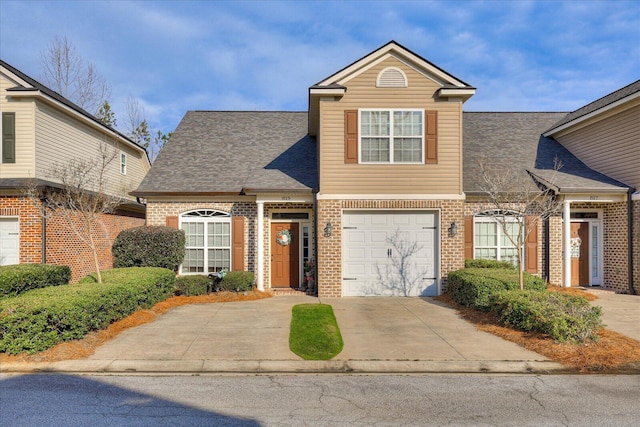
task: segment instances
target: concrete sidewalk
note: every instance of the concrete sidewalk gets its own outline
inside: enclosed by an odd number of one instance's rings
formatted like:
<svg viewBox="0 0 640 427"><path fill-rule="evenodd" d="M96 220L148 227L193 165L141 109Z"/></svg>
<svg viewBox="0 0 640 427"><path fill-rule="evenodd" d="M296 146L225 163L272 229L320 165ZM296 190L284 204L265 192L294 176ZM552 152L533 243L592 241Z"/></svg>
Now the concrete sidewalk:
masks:
<svg viewBox="0 0 640 427"><path fill-rule="evenodd" d="M453 309L430 298L392 298L388 297L325 299L303 296L280 296L256 301L191 305L179 307L157 318L154 322L127 330L100 347L87 359L45 363L18 363L0 367L0 372L28 372L190 374L225 373L442 373L561 373L573 371L538 354L479 330L459 317ZM331 361L305 361L290 351L288 341L292 306L306 303L325 303L333 307L345 344L342 352ZM612 295L602 297L607 326L615 331L620 324L637 334L639 297ZM624 316L616 314L620 307L626 307Z"/></svg>

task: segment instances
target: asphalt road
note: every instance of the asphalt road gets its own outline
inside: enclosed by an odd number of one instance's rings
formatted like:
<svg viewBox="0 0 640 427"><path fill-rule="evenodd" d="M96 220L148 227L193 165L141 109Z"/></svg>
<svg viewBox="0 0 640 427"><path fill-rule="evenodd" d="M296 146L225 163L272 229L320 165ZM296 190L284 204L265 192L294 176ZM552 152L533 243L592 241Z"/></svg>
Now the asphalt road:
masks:
<svg viewBox="0 0 640 427"><path fill-rule="evenodd" d="M379 425L532 426L637 426L640 419L640 376L609 376L587 375L552 376L516 375L447 375L367 376L361 375L161 376L74 376L37 374L33 375L0 375L0 426L213 426L217 425L246 426L375 426Z"/></svg>

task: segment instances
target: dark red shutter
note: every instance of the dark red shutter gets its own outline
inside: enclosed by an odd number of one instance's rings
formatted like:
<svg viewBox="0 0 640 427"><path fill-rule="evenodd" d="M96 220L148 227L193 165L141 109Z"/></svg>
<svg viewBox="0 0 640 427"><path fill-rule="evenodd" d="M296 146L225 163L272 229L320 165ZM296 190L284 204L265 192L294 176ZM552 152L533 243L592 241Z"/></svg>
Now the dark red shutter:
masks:
<svg viewBox="0 0 640 427"><path fill-rule="evenodd" d="M474 259L473 247L474 225L474 216L466 216L464 220L464 255L465 259Z"/></svg>
<svg viewBox="0 0 640 427"><path fill-rule="evenodd" d="M533 274L538 273L538 225L534 217L528 216L525 223L526 229L530 231L526 238L525 247L525 271Z"/></svg>
<svg viewBox="0 0 640 427"><path fill-rule="evenodd" d="M437 111L425 111L425 163L430 164L435 164L438 162L437 153L438 124L437 121Z"/></svg>
<svg viewBox="0 0 640 427"><path fill-rule="evenodd" d="M244 271L244 217L240 216L234 216L232 219L232 271Z"/></svg>
<svg viewBox="0 0 640 427"><path fill-rule="evenodd" d="M349 110L344 113L345 129L345 163L358 163L358 110Z"/></svg>
<svg viewBox="0 0 640 427"><path fill-rule="evenodd" d="M177 229L179 228L179 225L178 216L169 216L171 217L166 217L166 226Z"/></svg>

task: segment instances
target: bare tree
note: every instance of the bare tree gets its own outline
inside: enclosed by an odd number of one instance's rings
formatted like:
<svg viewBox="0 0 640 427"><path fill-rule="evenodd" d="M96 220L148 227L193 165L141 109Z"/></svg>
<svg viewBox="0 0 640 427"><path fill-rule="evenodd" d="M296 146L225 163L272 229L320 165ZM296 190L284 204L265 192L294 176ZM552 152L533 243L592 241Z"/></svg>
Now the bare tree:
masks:
<svg viewBox="0 0 640 427"><path fill-rule="evenodd" d="M41 215L47 218L56 218L62 221L63 225L91 250L96 270L98 283L102 283L98 251L96 240L96 229L102 215L114 213L122 201L122 197L108 193L107 186L107 170L117 157L117 152L111 144L103 143L100 148L99 155L92 159L82 158L72 159L65 163L53 166L49 173L49 177L55 182L60 184L60 188L50 189L38 187L36 181L29 182L25 190L26 194L36 206L41 206ZM123 187L122 196L126 193Z"/></svg>
<svg viewBox="0 0 640 427"><path fill-rule="evenodd" d="M389 251L389 264L381 266L376 264L378 282L382 289L389 290L395 295L411 296L414 290L427 272L419 270L415 257L424 248L416 240L412 240L410 235L398 229L385 239L390 246Z"/></svg>
<svg viewBox="0 0 640 427"><path fill-rule="evenodd" d="M127 135L138 144L146 149L152 162L169 139L172 132L166 134L159 130L154 133L149 125L144 107L139 100L130 96L127 100L125 123Z"/></svg>
<svg viewBox="0 0 640 427"><path fill-rule="evenodd" d="M485 159L480 159L479 164L483 179L482 189L486 196L487 201L481 208L484 214L492 218L499 226L503 233L516 249L520 289L524 290L523 263L523 250L529 236L539 225L558 212L560 208L560 204L553 190L535 180L533 175L521 169L511 168L507 165L492 165ZM554 176L563 165L556 157L552 173Z"/></svg>
<svg viewBox="0 0 640 427"><path fill-rule="evenodd" d="M94 64L85 60L69 40L64 36L55 38L42 53L41 60L44 75L43 79L45 84L82 108L93 114L97 113L99 108L109 97L111 93L111 89L108 83L97 70Z"/></svg>

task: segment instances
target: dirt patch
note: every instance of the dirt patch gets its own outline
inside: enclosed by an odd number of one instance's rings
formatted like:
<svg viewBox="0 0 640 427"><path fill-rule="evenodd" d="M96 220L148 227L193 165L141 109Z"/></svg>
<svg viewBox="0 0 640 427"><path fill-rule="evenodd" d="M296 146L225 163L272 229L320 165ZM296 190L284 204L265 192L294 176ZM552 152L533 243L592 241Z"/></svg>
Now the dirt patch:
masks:
<svg viewBox="0 0 640 427"><path fill-rule="evenodd" d="M542 355L565 366L573 368L582 373L599 373L624 369L624 367L640 362L640 342L628 337L604 328L599 335L599 341L579 345L558 343L546 334L519 331L502 326L494 314L482 312L457 304L449 295L445 294L435 298L455 308L461 317L470 322L475 324L478 329L515 343L527 349ZM593 301L598 298L591 294L578 289L553 287L549 290L584 296Z"/></svg>
<svg viewBox="0 0 640 427"><path fill-rule="evenodd" d="M149 309L141 309L121 320L111 324L106 329L89 333L83 339L60 343L50 349L31 355L24 353L16 355L10 355L0 352L0 363L27 362L52 362L66 360L83 359L93 354L96 348L125 330L137 326L152 322L160 315L167 312L173 308L189 304L208 303L215 303L256 300L271 297L273 294L258 291L241 293L231 292L221 292L205 295L188 297L184 296L175 296L158 303Z"/></svg>

